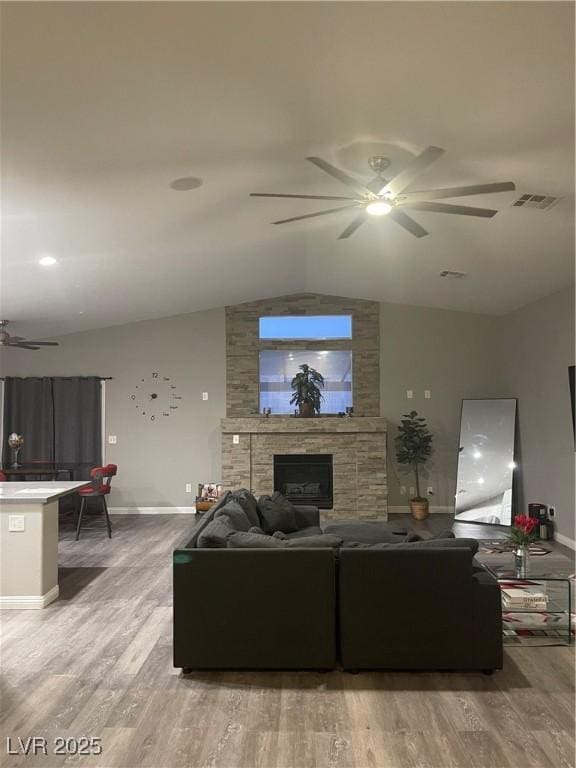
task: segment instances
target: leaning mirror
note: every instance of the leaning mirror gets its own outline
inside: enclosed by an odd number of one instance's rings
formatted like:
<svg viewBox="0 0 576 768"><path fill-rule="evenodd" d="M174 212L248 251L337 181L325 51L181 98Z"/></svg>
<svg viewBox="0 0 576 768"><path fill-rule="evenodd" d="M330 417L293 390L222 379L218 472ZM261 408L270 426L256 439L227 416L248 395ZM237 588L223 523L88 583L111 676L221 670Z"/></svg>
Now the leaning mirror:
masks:
<svg viewBox="0 0 576 768"><path fill-rule="evenodd" d="M478 399L462 401L455 513L455 520L508 526L512 523L514 456L517 399Z"/></svg>

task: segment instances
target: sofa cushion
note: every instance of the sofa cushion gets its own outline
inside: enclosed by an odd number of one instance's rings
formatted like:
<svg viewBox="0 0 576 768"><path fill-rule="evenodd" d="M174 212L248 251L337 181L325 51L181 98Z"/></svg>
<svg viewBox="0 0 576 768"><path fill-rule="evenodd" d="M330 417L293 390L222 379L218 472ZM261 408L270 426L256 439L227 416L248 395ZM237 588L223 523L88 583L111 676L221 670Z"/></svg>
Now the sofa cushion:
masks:
<svg viewBox="0 0 576 768"><path fill-rule="evenodd" d="M343 547L348 548L384 550L423 549L437 549L460 548L465 548L470 550L472 556L478 551L478 541L474 539L462 538L460 539L452 538L446 539L430 539L411 542L366 544L365 542L344 542Z"/></svg>
<svg viewBox="0 0 576 768"><path fill-rule="evenodd" d="M213 519L201 532L198 537L196 546L200 548L225 548L227 545L227 538L236 531L227 515Z"/></svg>
<svg viewBox="0 0 576 768"><path fill-rule="evenodd" d="M258 512L257 501L253 494L249 490L242 488L232 493L232 498L240 504L251 524L251 526L261 526L260 519Z"/></svg>
<svg viewBox="0 0 576 768"><path fill-rule="evenodd" d="M238 531L248 531L252 525L244 510L238 501L231 499L216 513L214 519L218 519L222 517L228 517L233 528Z"/></svg>
<svg viewBox="0 0 576 768"><path fill-rule="evenodd" d="M192 532L191 537L185 548L194 548L198 546L198 538L201 533L214 518L217 511L223 507L230 499L231 495L229 491L226 491L223 495L210 510L200 516L199 522L195 526Z"/></svg>
<svg viewBox="0 0 576 768"><path fill-rule="evenodd" d="M386 523L365 521L339 521L341 522L330 523L324 526L324 532L340 536L345 542L359 542L367 544L388 543L395 543L405 541L406 529L400 529L390 526Z"/></svg>
<svg viewBox="0 0 576 768"><path fill-rule="evenodd" d="M317 536L311 536L293 540L287 539L282 539L275 536L260 535L247 532L232 532L227 539L227 546L230 548L278 548L289 549L312 548L335 548L339 547L342 541L339 537L332 535L324 534Z"/></svg>
<svg viewBox="0 0 576 768"><path fill-rule="evenodd" d="M248 532L233 532L227 539L227 548L283 548L287 542L271 536Z"/></svg>
<svg viewBox="0 0 576 768"><path fill-rule="evenodd" d="M286 499L279 494L274 498L267 496L261 496L258 502L258 511L260 516L262 528L268 533L272 533L275 531L281 531L286 533L295 532L298 528L294 506Z"/></svg>
<svg viewBox="0 0 576 768"><path fill-rule="evenodd" d="M249 530L248 532L251 533L261 535L267 535L260 526L252 526Z"/></svg>
<svg viewBox="0 0 576 768"><path fill-rule="evenodd" d="M322 535L323 533L322 529L318 526L310 526L303 528L285 535L290 539L305 538L303 537Z"/></svg>
<svg viewBox="0 0 576 768"><path fill-rule="evenodd" d="M446 529L433 535L430 540L447 539L452 539L456 538L454 532L450 529Z"/></svg>

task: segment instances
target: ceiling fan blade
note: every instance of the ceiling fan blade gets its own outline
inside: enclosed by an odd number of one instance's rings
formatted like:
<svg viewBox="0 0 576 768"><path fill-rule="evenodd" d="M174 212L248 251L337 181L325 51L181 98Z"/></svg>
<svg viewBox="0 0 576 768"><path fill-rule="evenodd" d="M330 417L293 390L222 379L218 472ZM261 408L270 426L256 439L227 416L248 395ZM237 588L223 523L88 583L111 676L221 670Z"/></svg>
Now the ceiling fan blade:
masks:
<svg viewBox="0 0 576 768"><path fill-rule="evenodd" d="M489 209L467 206L463 206L441 203L423 201L405 204L401 207L412 210L427 211L432 212L473 216L489 218L493 217L498 211L493 209Z"/></svg>
<svg viewBox="0 0 576 768"><path fill-rule="evenodd" d="M298 194L290 194L268 193L250 193L250 196L273 198L288 198L307 199L330 200L355 200L355 197L337 196L304 195Z"/></svg>
<svg viewBox="0 0 576 768"><path fill-rule="evenodd" d="M512 182L502 182L500 183L491 183L487 184L425 190L421 190L410 192L405 195L407 202L435 199L449 198L463 196L495 193L516 190L516 185Z"/></svg>
<svg viewBox="0 0 576 768"><path fill-rule="evenodd" d="M30 345L45 346L59 346L58 342L39 341L31 340L26 340L23 342Z"/></svg>
<svg viewBox="0 0 576 768"><path fill-rule="evenodd" d="M17 348L31 350L36 350L40 349L40 347L31 345L27 343L23 343L19 342L20 343L12 343L6 344L3 346L8 346L13 348Z"/></svg>
<svg viewBox="0 0 576 768"><path fill-rule="evenodd" d="M422 153L409 163L407 167L405 168L383 187L379 190L379 194L382 195L387 193L393 196L397 195L406 189L414 179L422 173L434 162L445 153L445 150L434 146L428 146Z"/></svg>
<svg viewBox="0 0 576 768"><path fill-rule="evenodd" d="M426 236L429 233L413 219L402 211L398 209L394 209L387 215L415 236L419 238Z"/></svg>
<svg viewBox="0 0 576 768"><path fill-rule="evenodd" d="M353 219L351 222L339 236L338 239L346 239L350 237L360 226L366 222L366 216L364 212Z"/></svg>
<svg viewBox="0 0 576 768"><path fill-rule="evenodd" d="M289 218L272 222L274 224L281 224L299 220L305 219L331 214L336 212L359 207L355 204L353 205L341 206L337 208L333 208L308 214Z"/></svg>
<svg viewBox="0 0 576 768"><path fill-rule="evenodd" d="M307 157L306 159L321 169L347 186L353 189L359 194L363 196L367 196L371 198L375 197L374 193L363 184L336 167L319 157Z"/></svg>

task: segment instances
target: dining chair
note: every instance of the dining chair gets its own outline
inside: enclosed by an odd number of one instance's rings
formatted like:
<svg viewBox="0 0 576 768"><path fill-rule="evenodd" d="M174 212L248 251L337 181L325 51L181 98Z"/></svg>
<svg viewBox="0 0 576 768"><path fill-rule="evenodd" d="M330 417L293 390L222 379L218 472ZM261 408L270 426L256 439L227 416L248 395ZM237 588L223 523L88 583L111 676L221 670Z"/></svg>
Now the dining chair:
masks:
<svg viewBox="0 0 576 768"><path fill-rule="evenodd" d="M117 465L113 464L109 464L103 467L95 467L90 472L92 482L91 485L78 491L81 501L76 532L76 540L79 539L83 515L87 503L87 499L92 498L96 498L100 499L103 513L105 517L108 533L108 537L111 538L111 525L106 500L106 496L110 493L111 487L111 478L117 474Z"/></svg>

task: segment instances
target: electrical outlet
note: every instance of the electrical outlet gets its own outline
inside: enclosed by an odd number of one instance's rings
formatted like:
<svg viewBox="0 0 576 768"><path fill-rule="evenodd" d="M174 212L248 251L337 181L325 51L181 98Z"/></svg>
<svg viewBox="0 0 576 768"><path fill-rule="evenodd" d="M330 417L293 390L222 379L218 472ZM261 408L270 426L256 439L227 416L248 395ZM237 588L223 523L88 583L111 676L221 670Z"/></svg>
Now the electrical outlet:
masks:
<svg viewBox="0 0 576 768"><path fill-rule="evenodd" d="M426 492L428 496L430 496L434 495L433 487L432 486L428 486Z"/></svg>
<svg viewBox="0 0 576 768"><path fill-rule="evenodd" d="M117 444L117 436L115 435L109 435L108 438L108 443L112 445L113 444Z"/></svg>
<svg viewBox="0 0 576 768"><path fill-rule="evenodd" d="M411 389L407 390L406 389L406 393L407 399L413 399L413 390L409 390Z"/></svg>
<svg viewBox="0 0 576 768"><path fill-rule="evenodd" d="M185 488L185 492L187 493L191 493L192 491L192 484L190 483L186 483Z"/></svg>
<svg viewBox="0 0 576 768"><path fill-rule="evenodd" d="M401 486L400 489L400 495L406 495L406 486Z"/></svg>
<svg viewBox="0 0 576 768"><path fill-rule="evenodd" d="M22 515L9 515L8 522L8 528L10 532L21 532L25 531L25 517Z"/></svg>
<svg viewBox="0 0 576 768"><path fill-rule="evenodd" d="M203 392L202 395L202 399L203 401L207 401L209 399L208 394L208 392Z"/></svg>
<svg viewBox="0 0 576 768"><path fill-rule="evenodd" d="M415 492L415 487L410 487L409 490L409 494L411 498L415 496L416 490Z"/></svg>
<svg viewBox="0 0 576 768"><path fill-rule="evenodd" d="M233 444L239 444L240 440L240 436L238 435L233 435Z"/></svg>
<svg viewBox="0 0 576 768"><path fill-rule="evenodd" d="M556 508L553 506L549 506L548 509L548 514L550 518L555 518L556 516Z"/></svg>
<svg viewBox="0 0 576 768"><path fill-rule="evenodd" d="M424 395L425 399L431 399L431 390L428 390L428 389L424 391Z"/></svg>

